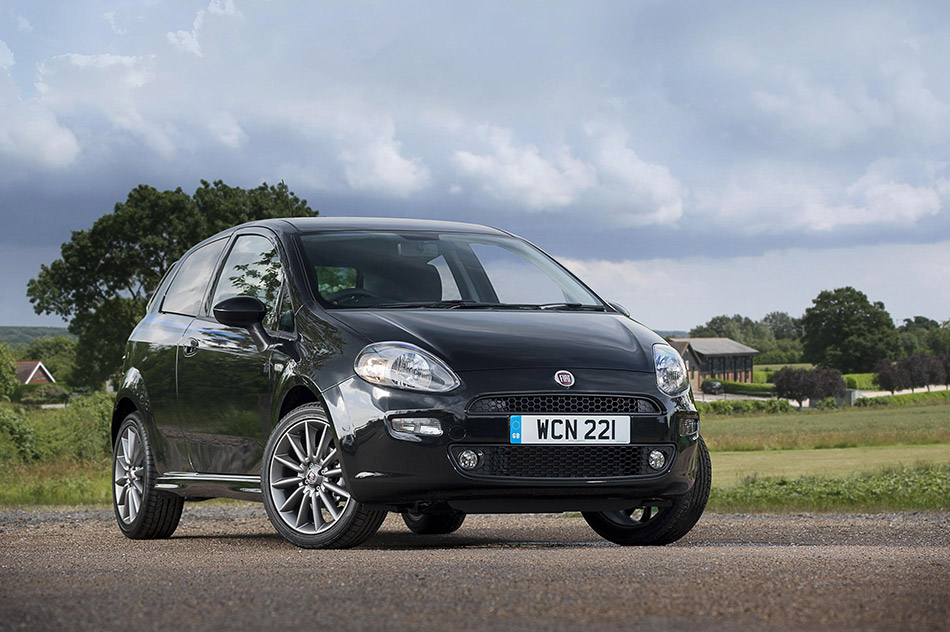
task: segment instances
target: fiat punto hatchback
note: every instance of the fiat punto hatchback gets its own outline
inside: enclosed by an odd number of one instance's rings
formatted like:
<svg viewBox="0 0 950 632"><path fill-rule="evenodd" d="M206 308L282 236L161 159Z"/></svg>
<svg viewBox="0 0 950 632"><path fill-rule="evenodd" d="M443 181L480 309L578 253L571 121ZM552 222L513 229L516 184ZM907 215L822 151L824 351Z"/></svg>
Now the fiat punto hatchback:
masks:
<svg viewBox="0 0 950 632"><path fill-rule="evenodd" d="M710 465L682 358L662 338L630 318L622 307L605 302L557 262L526 241L498 229L458 223L404 220L311 218L254 222L229 229L194 246L166 274L129 341L113 419L115 516L122 533L134 539L169 537L179 522L184 501L223 497L262 501L275 530L295 545L310 548L351 547L373 535L389 511L400 512L409 529L419 534L446 534L459 529L468 513L580 511L598 535L621 545L654 545L675 542L692 528L704 510L710 487Z"/></svg>

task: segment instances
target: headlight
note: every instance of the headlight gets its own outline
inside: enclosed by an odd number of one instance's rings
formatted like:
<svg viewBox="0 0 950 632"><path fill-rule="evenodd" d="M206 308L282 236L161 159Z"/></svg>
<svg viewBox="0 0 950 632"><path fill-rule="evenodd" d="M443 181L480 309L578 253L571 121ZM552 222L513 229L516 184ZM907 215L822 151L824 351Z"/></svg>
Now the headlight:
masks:
<svg viewBox="0 0 950 632"><path fill-rule="evenodd" d="M373 384L426 392L445 392L453 390L460 385L460 381L451 369L441 360L412 344L397 342L383 342L368 345L359 353L355 361L354 370L361 378Z"/></svg>
<svg viewBox="0 0 950 632"><path fill-rule="evenodd" d="M664 393L671 396L679 394L689 389L688 377L684 361L678 353L672 347L667 344L658 343L653 346L653 351L658 388Z"/></svg>

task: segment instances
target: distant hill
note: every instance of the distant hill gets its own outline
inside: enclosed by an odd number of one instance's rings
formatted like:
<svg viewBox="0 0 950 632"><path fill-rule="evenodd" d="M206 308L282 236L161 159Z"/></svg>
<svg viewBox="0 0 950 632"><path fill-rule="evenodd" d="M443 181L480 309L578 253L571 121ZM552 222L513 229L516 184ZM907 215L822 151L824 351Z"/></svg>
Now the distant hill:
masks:
<svg viewBox="0 0 950 632"><path fill-rule="evenodd" d="M684 337L688 337L688 331L668 331L656 330L657 334L664 338L677 337L677 338Z"/></svg>
<svg viewBox="0 0 950 632"><path fill-rule="evenodd" d="M67 336L74 339L77 338L64 327L32 327L0 326L0 343L6 343L12 345L18 345L28 346L34 339L57 336Z"/></svg>

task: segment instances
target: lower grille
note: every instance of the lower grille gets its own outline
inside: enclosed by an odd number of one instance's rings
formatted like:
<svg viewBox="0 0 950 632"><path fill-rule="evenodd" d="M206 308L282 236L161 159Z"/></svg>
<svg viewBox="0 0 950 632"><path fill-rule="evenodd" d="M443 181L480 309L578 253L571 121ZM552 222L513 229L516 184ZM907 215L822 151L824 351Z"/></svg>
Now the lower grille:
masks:
<svg viewBox="0 0 950 632"><path fill-rule="evenodd" d="M450 450L454 463L458 464L458 454L464 450L474 450L480 455L479 464L474 470L463 470L466 474L491 477L564 479L596 479L655 475L666 471L672 462L673 450L671 446L642 446L624 445L602 446L468 445L454 445ZM666 464L662 470L653 470L648 463L648 453L657 448L666 455Z"/></svg>

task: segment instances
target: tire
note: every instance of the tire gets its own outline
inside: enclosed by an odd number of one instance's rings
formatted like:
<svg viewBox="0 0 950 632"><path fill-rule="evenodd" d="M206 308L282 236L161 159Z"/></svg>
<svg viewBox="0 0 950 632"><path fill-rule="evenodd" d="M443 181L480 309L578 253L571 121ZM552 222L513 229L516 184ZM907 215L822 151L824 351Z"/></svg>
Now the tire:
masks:
<svg viewBox="0 0 950 632"><path fill-rule="evenodd" d="M694 527L704 511L711 487L711 464L709 454L704 441L700 438L697 447L697 466L694 484L689 493L673 500L670 506L644 506L625 511L603 512L583 512L583 516L593 530L606 539L619 545L665 545L680 539Z"/></svg>
<svg viewBox="0 0 950 632"><path fill-rule="evenodd" d="M368 509L350 496L340 462L337 437L323 408L317 404L306 404L288 413L272 433L265 447L262 465L262 494L268 517L279 534L298 547L312 549L354 547L376 533L388 512Z"/></svg>
<svg viewBox="0 0 950 632"><path fill-rule="evenodd" d="M465 520L466 514L460 511L450 510L445 513L415 513L408 511L403 511L401 515L408 528L414 533L422 535L449 534L459 529Z"/></svg>
<svg viewBox="0 0 950 632"><path fill-rule="evenodd" d="M124 420L119 429L113 451L113 506L118 525L125 536L131 539L159 539L171 537L180 522L184 498L156 490L154 486L157 478L153 455L143 423L138 413L131 413Z"/></svg>

